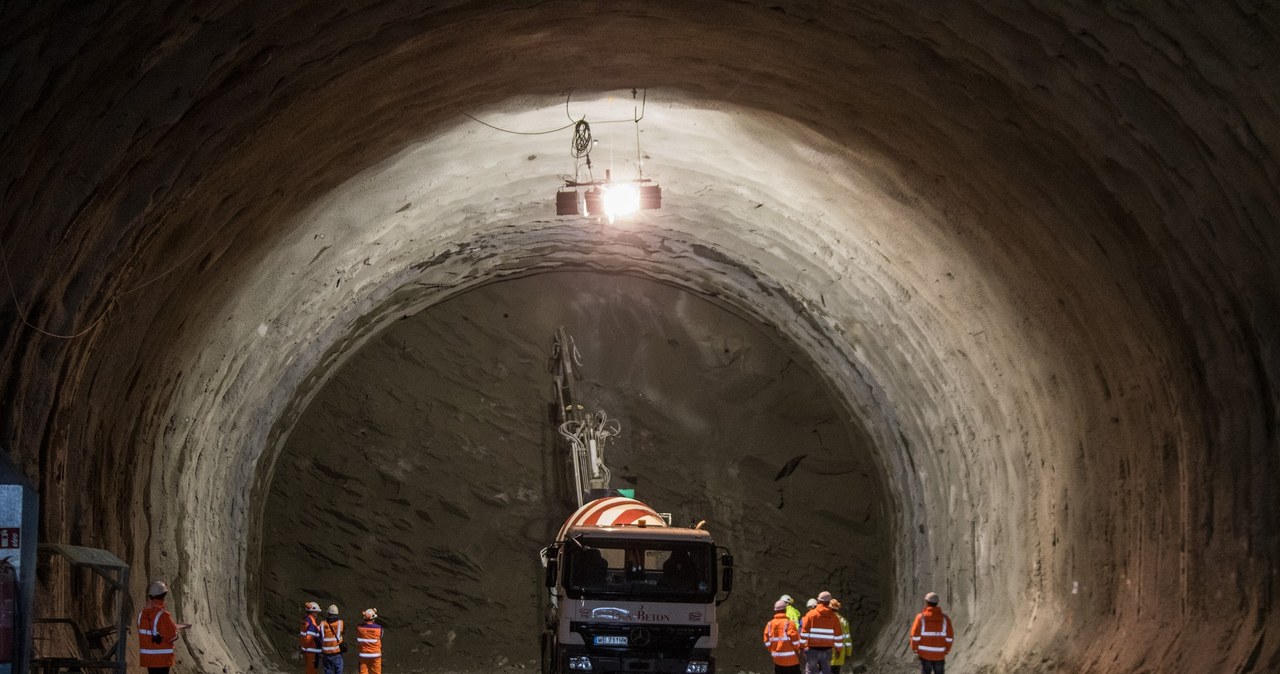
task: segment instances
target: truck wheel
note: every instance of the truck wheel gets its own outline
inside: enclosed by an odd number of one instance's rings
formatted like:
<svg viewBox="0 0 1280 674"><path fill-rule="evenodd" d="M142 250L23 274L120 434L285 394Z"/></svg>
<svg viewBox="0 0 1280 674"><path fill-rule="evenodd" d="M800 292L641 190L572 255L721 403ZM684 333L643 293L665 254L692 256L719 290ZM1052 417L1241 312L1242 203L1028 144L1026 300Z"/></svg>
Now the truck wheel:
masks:
<svg viewBox="0 0 1280 674"><path fill-rule="evenodd" d="M545 630L542 636L541 651L541 674L556 674L556 659L555 636L553 632Z"/></svg>

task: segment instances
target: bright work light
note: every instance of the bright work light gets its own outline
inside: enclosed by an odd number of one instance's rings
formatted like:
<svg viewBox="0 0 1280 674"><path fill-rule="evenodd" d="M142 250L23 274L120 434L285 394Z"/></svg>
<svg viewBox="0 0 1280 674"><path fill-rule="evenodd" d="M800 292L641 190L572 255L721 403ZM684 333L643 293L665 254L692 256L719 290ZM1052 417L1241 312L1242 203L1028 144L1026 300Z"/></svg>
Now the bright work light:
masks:
<svg viewBox="0 0 1280 674"><path fill-rule="evenodd" d="M607 217L610 223L641 210L661 209L661 187L644 176L640 138L639 123L643 115L643 100L632 121L636 124L636 178L614 181L611 169L605 169L605 178L599 181L591 175L592 163L590 153L596 143L591 134L590 125L584 116L573 123L574 131L570 152L575 162L575 173L562 175L563 184L556 194L556 214L562 216L575 216L584 214L590 217ZM581 170L585 163L588 180L581 180ZM632 97L636 99L637 89L631 89Z"/></svg>
<svg viewBox="0 0 1280 674"><path fill-rule="evenodd" d="M629 215L640 209L640 194L636 184L626 183L607 185L604 189L603 196L605 212L611 223L616 217Z"/></svg>
<svg viewBox="0 0 1280 674"><path fill-rule="evenodd" d="M628 216L640 210L653 210L661 207L661 187L645 179L614 182L609 180L589 182L567 182L556 194L556 215L575 215L584 214L590 217L607 217L611 223L617 218ZM589 188L579 195L577 188Z"/></svg>

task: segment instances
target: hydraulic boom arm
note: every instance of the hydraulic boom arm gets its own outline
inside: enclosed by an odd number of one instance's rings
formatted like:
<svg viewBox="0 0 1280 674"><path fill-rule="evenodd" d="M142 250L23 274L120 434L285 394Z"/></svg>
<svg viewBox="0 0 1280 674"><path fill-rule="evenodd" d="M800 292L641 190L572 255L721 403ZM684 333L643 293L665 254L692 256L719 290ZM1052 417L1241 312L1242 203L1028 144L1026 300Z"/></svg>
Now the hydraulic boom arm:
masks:
<svg viewBox="0 0 1280 674"><path fill-rule="evenodd" d="M607 441L620 433L620 423L615 419L610 419L603 410L587 415L578 397L576 382L580 377L581 358L572 339L563 326L558 328L554 336L549 367L555 386L558 430L568 441L578 508L608 490L611 476L604 462L604 448Z"/></svg>

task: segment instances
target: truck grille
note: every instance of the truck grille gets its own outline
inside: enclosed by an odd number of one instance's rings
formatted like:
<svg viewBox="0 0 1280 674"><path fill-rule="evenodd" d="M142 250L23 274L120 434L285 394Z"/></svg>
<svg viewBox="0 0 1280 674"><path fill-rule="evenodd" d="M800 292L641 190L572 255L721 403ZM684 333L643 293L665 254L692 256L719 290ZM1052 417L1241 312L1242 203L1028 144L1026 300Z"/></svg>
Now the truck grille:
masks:
<svg viewBox="0 0 1280 674"><path fill-rule="evenodd" d="M629 626L571 621L570 630L581 636L589 653L603 653L634 652L684 654L690 652L700 637L710 635L710 626L684 625L647 625ZM596 636L615 638L605 640L616 642L616 637L625 637L626 646L614 645L596 645Z"/></svg>

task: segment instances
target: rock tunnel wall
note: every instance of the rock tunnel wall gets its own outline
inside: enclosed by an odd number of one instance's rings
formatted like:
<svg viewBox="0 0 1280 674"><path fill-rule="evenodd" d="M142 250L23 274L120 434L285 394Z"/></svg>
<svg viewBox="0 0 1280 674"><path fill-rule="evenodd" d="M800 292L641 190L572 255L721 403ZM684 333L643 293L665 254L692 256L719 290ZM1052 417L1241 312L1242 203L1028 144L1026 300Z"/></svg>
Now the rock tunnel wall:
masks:
<svg viewBox="0 0 1280 674"><path fill-rule="evenodd" d="M700 519L743 570L728 601L718 608L721 643L716 655L721 670L759 669L759 617L783 591L811 594L825 586L841 598L862 650L885 618L894 546L886 527L889 509L863 435L849 435L847 419L798 354L788 354L753 323L683 290L627 275L564 271L516 278L478 288L398 321L350 359L317 395L296 425L278 459L264 517L261 596L263 625L291 625L300 595L349 608L373 604L391 632L382 649L389 662L408 663L427 659L437 668L452 670L517 663L537 668L540 642L520 637L495 642L494 634L536 635L547 604L537 552L554 538L562 522L577 506L559 437L547 420L553 398L546 365L549 337L560 324L569 329L581 359L580 403L619 422L622 433L605 449L613 486L634 488L639 499L671 511L673 522L687 527ZM270 641L282 653L292 653L297 642L282 631Z"/></svg>
<svg viewBox="0 0 1280 674"><path fill-rule="evenodd" d="M1280 667L1275 608L1280 498L1276 489L1277 268L1277 17L1274 8L1238 2L1142 11L1125 5L829 4L386 3L337 8L302 3L130 6L16 2L0 9L3 155L3 243L8 294L0 381L9 410L0 440L40 487L42 538L110 548L135 566L138 589L149 575L173 579L177 607L204 628L189 639L183 667L243 671L263 655L254 559L274 457L321 384L394 319L500 277L560 269L643 265L646 275L719 300L777 331L815 365L869 443L892 506L894 581L883 630L868 640L868 661L903 661L901 631L925 588L939 589L961 628L956 662L973 670L1143 671L1175 662L1192 671L1267 671ZM644 125L647 170L664 184L664 210L621 235L550 219L550 194L565 163L567 135L513 136L470 122L462 112L525 130L561 127L560 102L574 88L592 119L631 108L620 93L637 85L652 93ZM49 605L70 600L51 587Z"/></svg>

